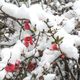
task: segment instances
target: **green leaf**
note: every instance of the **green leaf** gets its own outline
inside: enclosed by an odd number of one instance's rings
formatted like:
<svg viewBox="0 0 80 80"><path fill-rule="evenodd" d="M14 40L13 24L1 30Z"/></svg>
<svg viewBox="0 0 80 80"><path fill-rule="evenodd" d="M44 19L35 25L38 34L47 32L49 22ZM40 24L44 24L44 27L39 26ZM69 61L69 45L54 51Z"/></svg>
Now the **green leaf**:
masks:
<svg viewBox="0 0 80 80"><path fill-rule="evenodd" d="M60 43L64 37L59 38L59 36L57 36L56 41L56 43Z"/></svg>
<svg viewBox="0 0 80 80"><path fill-rule="evenodd" d="M58 40L61 41L62 41L64 37L63 37Z"/></svg>

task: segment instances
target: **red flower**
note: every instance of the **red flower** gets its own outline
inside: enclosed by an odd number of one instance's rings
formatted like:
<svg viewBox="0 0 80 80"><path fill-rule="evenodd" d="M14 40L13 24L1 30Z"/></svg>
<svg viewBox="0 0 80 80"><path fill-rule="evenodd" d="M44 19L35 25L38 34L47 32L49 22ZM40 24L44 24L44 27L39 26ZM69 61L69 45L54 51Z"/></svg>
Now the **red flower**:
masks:
<svg viewBox="0 0 80 80"><path fill-rule="evenodd" d="M28 65L27 70L30 72L34 70L36 68L37 64L38 63L34 63L30 62Z"/></svg>
<svg viewBox="0 0 80 80"><path fill-rule="evenodd" d="M64 53L63 55L62 53L60 56L61 59L64 59L65 57Z"/></svg>
<svg viewBox="0 0 80 80"><path fill-rule="evenodd" d="M59 50L58 45L55 43L51 45L50 50Z"/></svg>
<svg viewBox="0 0 80 80"><path fill-rule="evenodd" d="M26 47L28 47L30 43L32 46L33 43L32 36L29 36L24 38L24 43Z"/></svg>
<svg viewBox="0 0 80 80"><path fill-rule="evenodd" d="M14 72L15 70L15 65L10 63L5 67L5 70L8 72Z"/></svg>
<svg viewBox="0 0 80 80"><path fill-rule="evenodd" d="M29 30L30 30L30 27L29 20L26 20L24 25L24 29Z"/></svg>

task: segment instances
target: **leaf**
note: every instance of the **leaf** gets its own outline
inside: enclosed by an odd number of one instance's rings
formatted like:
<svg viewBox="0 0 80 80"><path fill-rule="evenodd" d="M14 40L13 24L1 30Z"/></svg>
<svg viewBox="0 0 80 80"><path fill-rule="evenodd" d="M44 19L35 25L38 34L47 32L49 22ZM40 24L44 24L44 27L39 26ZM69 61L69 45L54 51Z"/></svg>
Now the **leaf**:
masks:
<svg viewBox="0 0 80 80"><path fill-rule="evenodd" d="M59 36L57 36L56 40L59 41Z"/></svg>
<svg viewBox="0 0 80 80"><path fill-rule="evenodd" d="M56 44L57 43L61 42L64 37L59 38L59 36L57 36L56 40Z"/></svg>
<svg viewBox="0 0 80 80"><path fill-rule="evenodd" d="M33 30L34 30L35 33L37 30L35 26Z"/></svg>
<svg viewBox="0 0 80 80"><path fill-rule="evenodd" d="M56 41L56 43L59 43L59 36L57 36Z"/></svg>
<svg viewBox="0 0 80 80"><path fill-rule="evenodd" d="M61 41L62 41L64 37L62 37L58 40Z"/></svg>

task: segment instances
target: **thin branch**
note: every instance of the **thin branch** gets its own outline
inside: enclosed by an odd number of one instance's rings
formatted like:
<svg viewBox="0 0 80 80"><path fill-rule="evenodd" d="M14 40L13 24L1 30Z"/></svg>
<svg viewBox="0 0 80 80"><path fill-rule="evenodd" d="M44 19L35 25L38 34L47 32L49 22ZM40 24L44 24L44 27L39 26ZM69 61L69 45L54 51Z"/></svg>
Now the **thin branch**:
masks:
<svg viewBox="0 0 80 80"><path fill-rule="evenodd" d="M56 65L58 68L62 78L62 80L64 80L64 78L61 70L59 65L58 64L57 62Z"/></svg>
<svg viewBox="0 0 80 80"><path fill-rule="evenodd" d="M35 49L37 45L39 40L40 34L40 32L39 32L37 40L34 47Z"/></svg>

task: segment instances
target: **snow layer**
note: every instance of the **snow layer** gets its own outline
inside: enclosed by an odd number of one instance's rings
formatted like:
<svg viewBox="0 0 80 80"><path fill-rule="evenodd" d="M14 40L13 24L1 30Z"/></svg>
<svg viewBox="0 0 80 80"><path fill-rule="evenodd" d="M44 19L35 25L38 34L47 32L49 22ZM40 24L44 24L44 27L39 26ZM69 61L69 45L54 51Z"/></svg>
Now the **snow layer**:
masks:
<svg viewBox="0 0 80 80"><path fill-rule="evenodd" d="M17 41L17 43L12 48L4 48L4 49L2 49L2 51L1 51L1 58L2 58L2 61L0 63L5 63L5 67L8 61L8 59L10 63L15 64L16 60L20 60L20 56L21 56L22 51L24 51L26 48L23 43L21 43L21 41ZM6 56L5 56L6 55ZM10 59L10 60L9 59Z"/></svg>
<svg viewBox="0 0 80 80"><path fill-rule="evenodd" d="M55 74L46 74L48 75L44 75L44 80L50 80L48 79L53 80L55 79Z"/></svg>
<svg viewBox="0 0 80 80"><path fill-rule="evenodd" d="M4 2L4 0L2 1L0 1L0 6L2 6L2 10L7 14L13 17L18 18L28 19L30 20L33 27L37 29L37 31L41 31L45 30L47 32L49 29L45 23L43 22L47 20L47 19L49 20L48 25L51 26L51 30L58 29L56 33L54 35L55 39L58 35L60 39L61 38L63 37L62 43L60 44L60 48L63 53L66 54L67 57L74 58L75 58L77 61L79 56L78 52L78 49L75 47L80 46L80 38L79 36L68 34L74 29L75 29L76 24L76 20L75 18L79 16L80 16L80 7L79 3L80 5L80 0L76 1L73 5L73 12L74 12L76 16L66 17L65 15L59 16L55 16L46 12L42 9L41 5L37 4L33 5L28 8L27 8L25 4L21 4L23 5L20 7L17 6L13 4ZM24 50L25 54L26 57L34 56L32 55L36 56L37 53L37 57L38 55L39 57L38 50L43 50L43 54L38 64L38 67L31 72L31 74L35 74L37 75L37 79L41 76L43 71L43 67L46 67L44 68L49 69L51 67L50 63L54 61L61 53L60 51L52 51L49 49L49 45L50 46L52 41L55 41L53 40L49 37L52 34L48 35L47 34L49 33L46 33L47 36L44 35L43 34L39 40L37 48L31 49L29 52L21 41L17 41L17 42L13 47L7 48L2 49L2 51L0 53L2 60L1 62L0 60L0 70L4 68L7 65L8 59L10 63L15 64L16 60L21 60L21 54ZM46 74L48 75L43 75L44 79L45 80L50 80L48 79L53 80L55 78L55 74ZM1 78L3 79L6 74L6 72L7 71L3 70L1 71L0 72L1 76L0 77ZM31 76L29 76L23 79L24 80L28 80L26 79L30 80ZM49 38L50 39L46 41L47 37L48 36ZM60 5L61 4L57 4L58 8ZM45 36L45 37L42 38L42 36ZM61 23L62 21L62 25L60 25ZM37 35L36 33L35 31L35 35Z"/></svg>

